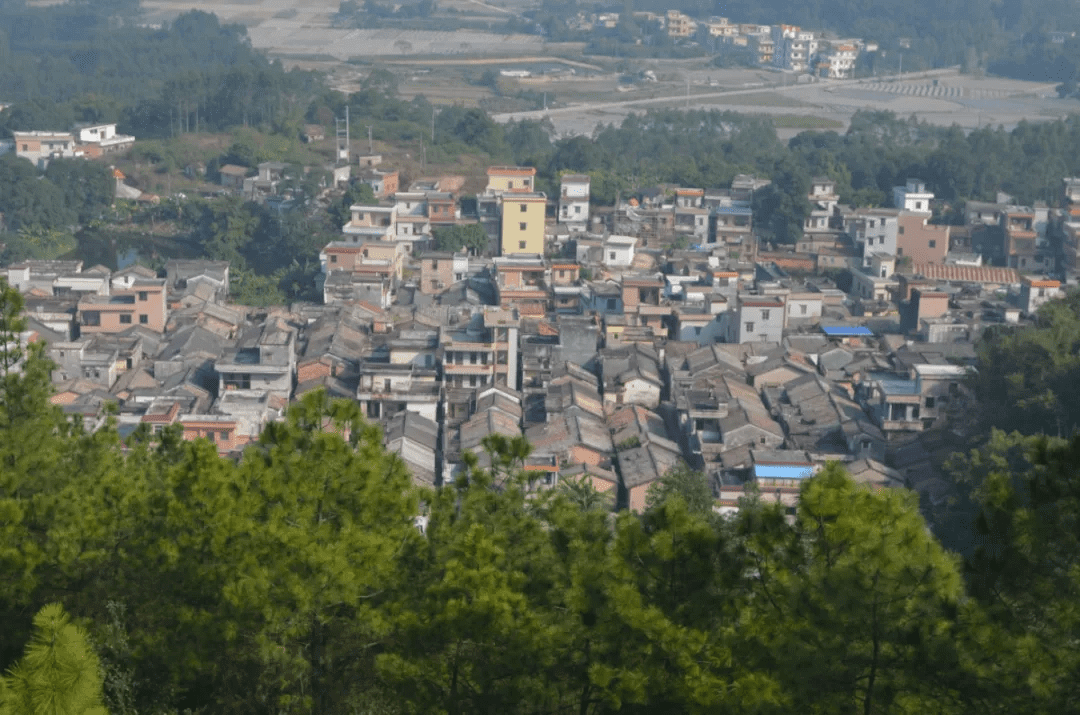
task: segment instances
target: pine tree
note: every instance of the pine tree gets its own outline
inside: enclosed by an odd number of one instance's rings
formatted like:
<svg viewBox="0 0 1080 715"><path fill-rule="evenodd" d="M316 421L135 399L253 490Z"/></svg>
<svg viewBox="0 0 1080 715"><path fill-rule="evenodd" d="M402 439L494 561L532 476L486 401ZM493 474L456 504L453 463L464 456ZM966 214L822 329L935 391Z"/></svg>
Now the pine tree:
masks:
<svg viewBox="0 0 1080 715"><path fill-rule="evenodd" d="M89 645L85 632L72 623L60 604L50 604L41 609L34 618L34 632L23 657L5 678L0 679L0 715L108 715L102 704L102 675L98 659Z"/></svg>

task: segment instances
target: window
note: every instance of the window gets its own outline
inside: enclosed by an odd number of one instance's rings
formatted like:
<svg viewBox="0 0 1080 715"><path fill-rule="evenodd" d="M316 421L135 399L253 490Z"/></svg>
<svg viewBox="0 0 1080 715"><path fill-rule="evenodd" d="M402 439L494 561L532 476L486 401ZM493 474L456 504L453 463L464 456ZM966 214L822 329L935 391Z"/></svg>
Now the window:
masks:
<svg viewBox="0 0 1080 715"><path fill-rule="evenodd" d="M932 239L930 240L929 241L929 248L936 248L936 240Z"/></svg>
<svg viewBox="0 0 1080 715"><path fill-rule="evenodd" d="M900 235L904 235L905 231L904 226L899 226L898 229L898 234Z"/></svg>
<svg viewBox="0 0 1080 715"><path fill-rule="evenodd" d="M519 225L519 230L523 231L527 230L527 223L525 222L520 222Z"/></svg>
<svg viewBox="0 0 1080 715"><path fill-rule="evenodd" d="M83 313L83 319L82 324L85 326L100 326L100 312L96 311L88 311Z"/></svg>
<svg viewBox="0 0 1080 715"><path fill-rule="evenodd" d="M928 408L935 408L935 397L931 396L927 396L925 400L925 406Z"/></svg>
<svg viewBox="0 0 1080 715"><path fill-rule="evenodd" d="M519 204L519 208L520 212L524 213L527 212L527 205L523 203Z"/></svg>
<svg viewBox="0 0 1080 715"><path fill-rule="evenodd" d="M148 299L148 292L146 291L139 291L137 295L138 302L139 301L147 301Z"/></svg>
<svg viewBox="0 0 1080 715"><path fill-rule="evenodd" d="M806 315L808 309L806 304L800 304L800 306L801 314Z"/></svg>
<svg viewBox="0 0 1080 715"><path fill-rule="evenodd" d="M922 202L920 201L916 201L915 204L915 209L917 210L921 210L922 206Z"/></svg>
<svg viewBox="0 0 1080 715"><path fill-rule="evenodd" d="M229 438L229 432L227 431L221 431L219 435L219 440L223 442L228 440Z"/></svg>
<svg viewBox="0 0 1080 715"><path fill-rule="evenodd" d="M752 322L746 322L745 325L745 332L750 333L752 333L754 329L754 323Z"/></svg>
<svg viewBox="0 0 1080 715"><path fill-rule="evenodd" d="M899 256L903 256L903 249L899 247L897 249L896 255Z"/></svg>
<svg viewBox="0 0 1080 715"><path fill-rule="evenodd" d="M766 321L769 320L770 316L770 311L766 309L761 311L761 318Z"/></svg>
<svg viewBox="0 0 1080 715"><path fill-rule="evenodd" d="M581 206L576 206L574 207L576 215L581 213Z"/></svg>
<svg viewBox="0 0 1080 715"><path fill-rule="evenodd" d="M142 324L148 324L148 314L140 314L139 317L139 323Z"/></svg>
<svg viewBox="0 0 1080 715"><path fill-rule="evenodd" d="M119 322L122 324L132 324L132 314L119 314Z"/></svg>
<svg viewBox="0 0 1080 715"><path fill-rule="evenodd" d="M616 310L616 299L610 297L607 301L607 310Z"/></svg>
<svg viewBox="0 0 1080 715"><path fill-rule="evenodd" d="M337 255L331 255L329 258L331 263L337 263Z"/></svg>
<svg viewBox="0 0 1080 715"><path fill-rule="evenodd" d="M223 375L223 381L226 389L250 389L251 385L250 374L233 373Z"/></svg>
<svg viewBox="0 0 1080 715"><path fill-rule="evenodd" d="M609 255L609 260L613 260L612 261L616 260L616 253L614 252L610 252Z"/></svg>
<svg viewBox="0 0 1080 715"><path fill-rule="evenodd" d="M558 273L559 278L565 278L566 274L566 270L559 270Z"/></svg>
<svg viewBox="0 0 1080 715"><path fill-rule="evenodd" d="M526 247L526 241L519 241L519 249L525 249Z"/></svg>

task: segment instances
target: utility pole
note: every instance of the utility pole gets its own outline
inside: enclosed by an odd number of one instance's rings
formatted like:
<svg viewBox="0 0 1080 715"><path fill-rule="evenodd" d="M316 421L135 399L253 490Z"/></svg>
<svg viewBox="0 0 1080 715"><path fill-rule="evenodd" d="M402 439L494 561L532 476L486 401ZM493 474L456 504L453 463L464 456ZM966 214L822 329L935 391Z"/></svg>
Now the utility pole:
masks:
<svg viewBox="0 0 1080 715"><path fill-rule="evenodd" d="M688 73L686 76L686 108L689 109L690 103L690 77Z"/></svg>
<svg viewBox="0 0 1080 715"><path fill-rule="evenodd" d="M431 130L431 143L434 144L435 130L435 121L436 113L434 104L432 104Z"/></svg>
<svg viewBox="0 0 1080 715"><path fill-rule="evenodd" d="M369 155L373 154L372 126L373 125L367 125L368 135L369 151Z"/></svg>

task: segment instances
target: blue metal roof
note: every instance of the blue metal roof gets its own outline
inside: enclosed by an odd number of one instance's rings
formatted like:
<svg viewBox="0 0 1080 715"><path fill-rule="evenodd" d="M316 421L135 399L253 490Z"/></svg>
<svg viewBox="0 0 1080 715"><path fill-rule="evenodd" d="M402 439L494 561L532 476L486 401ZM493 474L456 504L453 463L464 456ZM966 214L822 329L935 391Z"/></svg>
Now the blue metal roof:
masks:
<svg viewBox="0 0 1080 715"><path fill-rule="evenodd" d="M874 335L870 329L863 326L842 326L824 327L823 325L822 329L825 334L830 337L866 337Z"/></svg>
<svg viewBox="0 0 1080 715"><path fill-rule="evenodd" d="M811 477L813 473L812 467L808 465L773 465L762 464L754 466L754 479L802 479Z"/></svg>
<svg viewBox="0 0 1080 715"><path fill-rule="evenodd" d="M734 215L739 215L752 216L752 208L733 206L718 206L713 209L715 214Z"/></svg>

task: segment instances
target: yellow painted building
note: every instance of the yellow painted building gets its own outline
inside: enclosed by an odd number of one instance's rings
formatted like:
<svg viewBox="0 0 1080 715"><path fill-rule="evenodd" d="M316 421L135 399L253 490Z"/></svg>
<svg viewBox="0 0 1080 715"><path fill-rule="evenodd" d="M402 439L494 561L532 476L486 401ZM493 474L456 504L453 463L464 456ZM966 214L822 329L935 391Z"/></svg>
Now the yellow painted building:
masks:
<svg viewBox="0 0 1080 715"><path fill-rule="evenodd" d="M488 182L485 193L496 194L501 194L505 192L532 192L534 188L534 182L536 171L535 167L499 166L492 166L487 169Z"/></svg>
<svg viewBox="0 0 1080 715"><path fill-rule="evenodd" d="M545 193L505 193L501 199L501 255L507 255L520 253L544 255L546 200Z"/></svg>

